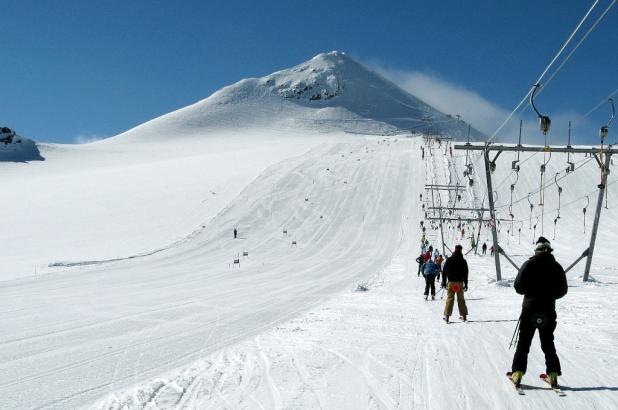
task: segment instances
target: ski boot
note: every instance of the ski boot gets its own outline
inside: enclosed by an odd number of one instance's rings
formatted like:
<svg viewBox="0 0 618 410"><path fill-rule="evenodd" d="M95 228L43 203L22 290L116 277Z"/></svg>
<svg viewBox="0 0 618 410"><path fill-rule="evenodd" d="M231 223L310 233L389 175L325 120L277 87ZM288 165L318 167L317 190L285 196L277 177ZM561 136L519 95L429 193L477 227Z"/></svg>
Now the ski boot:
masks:
<svg viewBox="0 0 618 410"><path fill-rule="evenodd" d="M449 316L444 316L443 319L448 325L449 322Z"/></svg>
<svg viewBox="0 0 618 410"><path fill-rule="evenodd" d="M435 295L432 295L432 300L435 300Z"/></svg>
<svg viewBox="0 0 618 410"><path fill-rule="evenodd" d="M467 320L467 315L462 315L461 317L460 315L460 320L462 320L464 322L468 321Z"/></svg>
<svg viewBox="0 0 618 410"><path fill-rule="evenodd" d="M554 388L559 388L558 381L558 373L556 372L550 372L552 373L548 373L548 381L551 387Z"/></svg>
<svg viewBox="0 0 618 410"><path fill-rule="evenodd" d="M512 373L510 377L513 382L517 388L518 387L521 386L521 381L523 377L524 373L525 372L520 371L516 371Z"/></svg>
<svg viewBox="0 0 618 410"><path fill-rule="evenodd" d="M427 300L428 300L428 295L424 295L424 299Z"/></svg>

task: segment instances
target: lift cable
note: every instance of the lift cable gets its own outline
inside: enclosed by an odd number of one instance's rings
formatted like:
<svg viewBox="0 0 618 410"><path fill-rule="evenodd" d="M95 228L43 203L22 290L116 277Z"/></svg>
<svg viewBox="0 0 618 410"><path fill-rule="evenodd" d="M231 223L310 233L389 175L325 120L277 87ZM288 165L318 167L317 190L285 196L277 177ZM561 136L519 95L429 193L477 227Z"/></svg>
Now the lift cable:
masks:
<svg viewBox="0 0 618 410"><path fill-rule="evenodd" d="M539 77L535 83L536 84L540 83L543 78L565 49L596 6L600 0L595 0L594 2L564 43L560 49ZM535 89L536 87L530 89L504 121L494 132L487 141L487 143L493 140L525 102Z"/></svg>

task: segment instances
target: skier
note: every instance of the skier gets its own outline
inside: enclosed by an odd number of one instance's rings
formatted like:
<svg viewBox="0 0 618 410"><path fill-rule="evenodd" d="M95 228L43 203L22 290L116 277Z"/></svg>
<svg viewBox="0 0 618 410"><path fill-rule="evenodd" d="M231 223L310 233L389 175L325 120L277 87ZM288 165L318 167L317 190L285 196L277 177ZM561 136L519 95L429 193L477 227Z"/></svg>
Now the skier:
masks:
<svg viewBox="0 0 618 410"><path fill-rule="evenodd" d="M416 262L418 263L418 269L417 276L420 277L421 270L423 265L425 262L424 257L424 253L421 253L419 257L416 258Z"/></svg>
<svg viewBox="0 0 618 410"><path fill-rule="evenodd" d="M436 264L430 259L423 266L423 275L425 279L425 288L424 295L426 300L428 299L429 291L431 290L432 301L435 299L435 280L438 273L438 268Z"/></svg>
<svg viewBox="0 0 618 410"><path fill-rule="evenodd" d="M566 276L564 270L551 253L553 250L548 240L542 236L537 239L534 255L521 266L514 283L514 287L517 293L524 295L519 323L519 338L512 365L512 373L511 378L516 386L521 385L521 380L527 369L527 358L536 328L539 332L541 347L545 355L546 371L551 388L559 388L557 379L561 374L561 368L554 344L554 331L557 324L556 320L555 301L566 295L568 290Z"/></svg>
<svg viewBox="0 0 618 410"><path fill-rule="evenodd" d="M457 296L458 309L460 314L460 318L465 322L467 319L468 312L464 297L464 291L467 291L468 285L468 266L466 261L463 256L462 249L462 245L455 245L455 250L451 256L447 259L444 265L442 277L442 287L447 289L447 296L444 314L444 320L448 323L453 310L454 300L456 294Z"/></svg>
<svg viewBox="0 0 618 410"><path fill-rule="evenodd" d="M429 244L428 251L431 259L431 256L433 252L433 247L434 246L430 245Z"/></svg>
<svg viewBox="0 0 618 410"><path fill-rule="evenodd" d="M438 269L437 279L438 281L440 280L440 276L442 272L442 265L444 261L444 259L442 255L440 253L435 259L435 264L437 265Z"/></svg>
<svg viewBox="0 0 618 410"><path fill-rule="evenodd" d="M419 194L420 201L422 201L422 193Z"/></svg>
<svg viewBox="0 0 618 410"><path fill-rule="evenodd" d="M435 260L439 255L439 251L436 247L436 250L435 248L432 256L432 258L435 262Z"/></svg>
<svg viewBox="0 0 618 410"><path fill-rule="evenodd" d="M484 242L482 246L482 254L485 255L486 255L487 248L487 244Z"/></svg>
<svg viewBox="0 0 618 410"><path fill-rule="evenodd" d="M490 248L490 255L493 256L494 256L494 254L495 250L493 244Z"/></svg>
<svg viewBox="0 0 618 410"><path fill-rule="evenodd" d="M235 227L233 231L234 239L238 238L237 237L237 230Z"/></svg>

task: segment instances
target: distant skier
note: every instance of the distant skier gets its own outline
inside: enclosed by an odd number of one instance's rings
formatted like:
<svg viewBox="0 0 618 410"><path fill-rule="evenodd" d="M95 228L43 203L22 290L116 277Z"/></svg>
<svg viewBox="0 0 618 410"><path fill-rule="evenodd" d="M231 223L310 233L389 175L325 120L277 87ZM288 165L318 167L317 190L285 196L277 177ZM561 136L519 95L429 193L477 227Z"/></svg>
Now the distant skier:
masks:
<svg viewBox="0 0 618 410"><path fill-rule="evenodd" d="M434 249L432 257L434 261L435 261L435 260L439 255L440 254L438 249L436 249L438 248Z"/></svg>
<svg viewBox="0 0 618 410"><path fill-rule="evenodd" d="M519 338L512 365L512 380L518 386L527 369L527 358L536 328L539 332L541 347L545 355L546 371L550 384L554 387L558 387L558 378L561 374L561 368L554 344L554 331L557 324L556 319L555 300L561 298L567 294L568 289L566 276L564 270L551 253L553 250L548 240L542 236L537 239L534 255L522 265L514 282L514 287L517 293L524 295L519 324Z"/></svg>
<svg viewBox="0 0 618 410"><path fill-rule="evenodd" d="M424 292L425 300L429 299L428 298L429 292L431 289L431 294L432 300L435 299L435 281L438 274L438 268L436 264L430 259L423 266L423 275L425 279L425 288Z"/></svg>
<svg viewBox="0 0 618 410"><path fill-rule="evenodd" d="M442 265L444 261L444 259L442 255L440 253L435 259L435 263L438 268L437 280L440 280L440 276L442 272Z"/></svg>
<svg viewBox="0 0 618 410"><path fill-rule="evenodd" d="M418 263L418 269L417 276L420 277L421 270L423 265L425 262L424 258L424 254L423 252L416 258L416 262Z"/></svg>
<svg viewBox="0 0 618 410"><path fill-rule="evenodd" d="M442 281L442 287L447 289L447 296L444 314L444 320L448 323L453 310L454 300L456 294L457 296L458 310L463 321L467 320L468 312L464 297L464 291L467 291L468 285L468 266L466 261L463 256L461 245L456 245L453 253L446 261L443 268Z"/></svg>
<svg viewBox="0 0 618 410"><path fill-rule="evenodd" d="M493 244L490 248L490 255L493 256L494 256L495 250Z"/></svg>
<svg viewBox="0 0 618 410"><path fill-rule="evenodd" d="M233 231L234 239L238 238L237 237L237 230L235 227Z"/></svg>
<svg viewBox="0 0 618 410"><path fill-rule="evenodd" d="M487 248L487 244L484 242L482 246L482 254L485 255L486 255Z"/></svg>
<svg viewBox="0 0 618 410"><path fill-rule="evenodd" d="M431 259L431 256L433 252L433 247L434 246L430 245L429 244L428 251Z"/></svg>
<svg viewBox="0 0 618 410"><path fill-rule="evenodd" d="M422 201L422 194L423 193L419 194L420 198L420 201Z"/></svg>

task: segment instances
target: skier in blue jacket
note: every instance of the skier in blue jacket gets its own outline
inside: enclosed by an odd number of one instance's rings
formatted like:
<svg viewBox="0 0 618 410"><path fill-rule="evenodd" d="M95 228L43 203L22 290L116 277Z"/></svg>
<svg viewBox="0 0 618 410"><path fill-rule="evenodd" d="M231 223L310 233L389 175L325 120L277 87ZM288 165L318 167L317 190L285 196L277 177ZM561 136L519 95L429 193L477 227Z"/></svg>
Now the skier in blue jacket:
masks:
<svg viewBox="0 0 618 410"><path fill-rule="evenodd" d="M429 291L431 290L432 301L435 298L435 283L436 277L439 273L439 269L437 265L430 259L423 265L423 269L422 269L426 284L424 294L426 300L428 299Z"/></svg>

